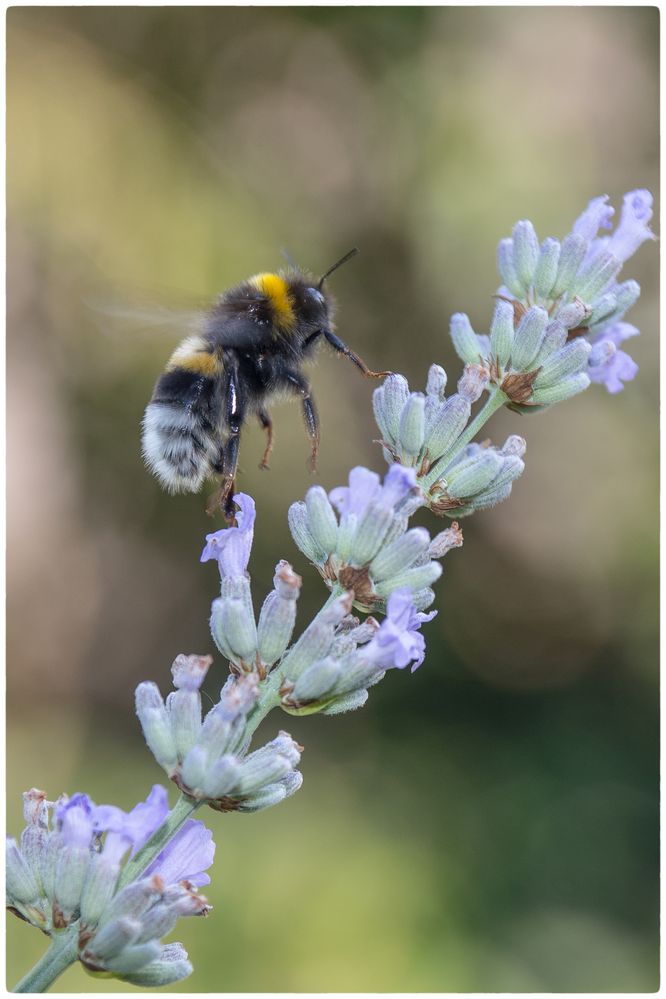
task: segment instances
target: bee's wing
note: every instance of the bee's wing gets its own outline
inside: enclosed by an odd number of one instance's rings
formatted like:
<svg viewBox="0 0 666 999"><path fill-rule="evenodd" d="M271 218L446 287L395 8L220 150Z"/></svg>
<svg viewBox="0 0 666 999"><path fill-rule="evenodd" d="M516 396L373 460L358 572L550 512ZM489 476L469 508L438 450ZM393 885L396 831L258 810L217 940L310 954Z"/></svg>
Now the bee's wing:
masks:
<svg viewBox="0 0 666 999"><path fill-rule="evenodd" d="M206 316L204 310L200 309L185 310L153 305L137 305L89 298L85 303L90 312L94 325L105 335L124 334L128 331L153 334L159 332L183 335L202 333L206 327Z"/></svg>

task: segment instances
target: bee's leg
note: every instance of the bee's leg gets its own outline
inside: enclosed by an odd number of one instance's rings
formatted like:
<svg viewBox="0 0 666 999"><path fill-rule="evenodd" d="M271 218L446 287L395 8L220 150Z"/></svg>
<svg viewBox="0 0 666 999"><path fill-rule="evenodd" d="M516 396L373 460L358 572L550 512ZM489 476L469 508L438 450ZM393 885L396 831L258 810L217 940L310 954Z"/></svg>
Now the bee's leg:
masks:
<svg viewBox="0 0 666 999"><path fill-rule="evenodd" d="M317 462L320 440L319 424L317 412L312 396L309 395L302 400L302 408L307 430L311 444L311 451L308 463L308 467L311 473L315 473L317 469Z"/></svg>
<svg viewBox="0 0 666 999"><path fill-rule="evenodd" d="M261 425L267 433L267 443L259 468L262 469L269 469L268 460L274 445L274 438L273 423L268 413L261 408L258 413L258 418Z"/></svg>
<svg viewBox="0 0 666 999"><path fill-rule="evenodd" d="M283 372L283 377L288 386L300 395L302 400L302 410L308 435L311 443L311 451L308 463L309 470L314 473L316 470L320 439L319 423L316 408L312 398L309 382L297 371L287 371Z"/></svg>
<svg viewBox="0 0 666 999"><path fill-rule="evenodd" d="M388 376L392 373L388 371L375 372L369 369L363 359L353 351L338 337L332 331L324 330L323 335L331 346L337 351L350 359L361 371L367 377L371 377L376 378Z"/></svg>
<svg viewBox="0 0 666 999"><path fill-rule="evenodd" d="M233 498L240 440L240 432L244 421L245 405L235 368L231 368L227 375L224 396L224 419L228 436L220 451L218 459L213 468L222 475L221 484L213 499L228 521L235 521L235 515Z"/></svg>

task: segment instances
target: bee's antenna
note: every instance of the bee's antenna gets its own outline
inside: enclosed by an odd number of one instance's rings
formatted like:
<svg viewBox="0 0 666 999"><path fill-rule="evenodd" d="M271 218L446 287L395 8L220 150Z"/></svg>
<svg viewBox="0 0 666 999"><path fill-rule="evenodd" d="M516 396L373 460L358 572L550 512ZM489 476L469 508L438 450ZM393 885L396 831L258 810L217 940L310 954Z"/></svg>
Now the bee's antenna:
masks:
<svg viewBox="0 0 666 999"><path fill-rule="evenodd" d="M359 253L358 247L354 247L335 263L321 278L317 286L318 290L322 287L324 280L332 274L336 270L350 259Z"/></svg>

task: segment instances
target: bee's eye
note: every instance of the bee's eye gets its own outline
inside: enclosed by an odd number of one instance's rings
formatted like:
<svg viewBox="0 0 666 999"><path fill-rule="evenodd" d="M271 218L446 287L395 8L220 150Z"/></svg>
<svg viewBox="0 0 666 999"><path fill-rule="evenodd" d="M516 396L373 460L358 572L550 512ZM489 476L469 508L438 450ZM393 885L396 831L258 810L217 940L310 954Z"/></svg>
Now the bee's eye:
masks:
<svg viewBox="0 0 666 999"><path fill-rule="evenodd" d="M310 287L312 288L308 288L308 294L317 304L322 305L326 302L323 294L316 288Z"/></svg>

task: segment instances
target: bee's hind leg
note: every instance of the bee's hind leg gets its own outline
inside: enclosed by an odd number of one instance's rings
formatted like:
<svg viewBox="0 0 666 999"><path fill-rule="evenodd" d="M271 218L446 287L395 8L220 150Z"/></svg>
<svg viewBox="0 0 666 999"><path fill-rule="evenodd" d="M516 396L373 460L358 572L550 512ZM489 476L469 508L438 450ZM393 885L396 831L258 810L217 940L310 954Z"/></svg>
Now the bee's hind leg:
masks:
<svg viewBox="0 0 666 999"><path fill-rule="evenodd" d="M267 442L265 450L260 463L259 468L263 470L269 468L268 460L273 449L274 443L274 436L273 423L268 413L261 408L258 413L258 418L262 427L267 433Z"/></svg>
<svg viewBox="0 0 666 999"><path fill-rule="evenodd" d="M314 474L317 470L317 463L320 441L319 423L317 413L312 396L308 395L302 399L302 409L307 431L311 444L311 452L308 461L308 467L310 472Z"/></svg>
<svg viewBox="0 0 666 999"><path fill-rule="evenodd" d="M229 437L225 444L221 445L218 459L212 466L212 470L222 476L219 486L210 497L206 506L206 511L209 516L214 516L220 511L229 523L235 522L235 512L233 499L236 488L235 476L236 472L240 435L237 433Z"/></svg>

